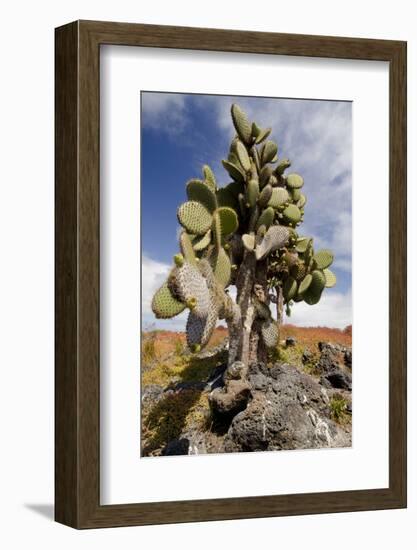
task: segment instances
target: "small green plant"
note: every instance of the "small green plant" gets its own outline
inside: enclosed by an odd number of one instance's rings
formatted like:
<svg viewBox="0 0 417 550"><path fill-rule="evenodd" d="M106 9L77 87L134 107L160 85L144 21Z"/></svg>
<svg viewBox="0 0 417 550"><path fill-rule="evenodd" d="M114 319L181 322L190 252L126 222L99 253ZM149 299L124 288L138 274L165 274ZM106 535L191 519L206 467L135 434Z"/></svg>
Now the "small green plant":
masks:
<svg viewBox="0 0 417 550"><path fill-rule="evenodd" d="M335 394L330 400L330 404L331 418L340 424L346 422L348 418L347 410L347 406L348 402L344 397L339 394Z"/></svg>

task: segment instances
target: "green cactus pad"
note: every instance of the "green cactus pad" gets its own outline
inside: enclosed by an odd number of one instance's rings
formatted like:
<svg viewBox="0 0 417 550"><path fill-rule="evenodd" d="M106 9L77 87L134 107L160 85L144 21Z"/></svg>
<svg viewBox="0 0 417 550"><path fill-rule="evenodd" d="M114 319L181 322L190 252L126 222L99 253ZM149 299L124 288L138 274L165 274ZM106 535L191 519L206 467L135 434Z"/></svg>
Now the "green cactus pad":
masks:
<svg viewBox="0 0 417 550"><path fill-rule="evenodd" d="M290 204L284 209L283 214L283 218L286 223L289 223L296 224L300 221L301 217L301 213L299 209L296 205Z"/></svg>
<svg viewBox="0 0 417 550"><path fill-rule="evenodd" d="M277 209L281 206L289 201L289 195L288 191L284 188L280 187L274 187L272 193L271 197L268 203L268 207L269 205L275 209Z"/></svg>
<svg viewBox="0 0 417 550"><path fill-rule="evenodd" d="M240 138L245 144L250 145L252 142L252 126L249 121L246 114L237 104L233 104L231 108L231 113L234 126Z"/></svg>
<svg viewBox="0 0 417 550"><path fill-rule="evenodd" d="M237 140L235 144L235 153L243 169L247 172L251 169L251 164L249 156L246 148L244 144L239 140Z"/></svg>
<svg viewBox="0 0 417 550"><path fill-rule="evenodd" d="M266 141L263 147L261 157L262 163L265 164L272 162L277 153L278 149L278 148L277 144L270 140Z"/></svg>
<svg viewBox="0 0 417 550"><path fill-rule="evenodd" d="M293 202L297 203L299 200L301 196L301 192L300 190L295 188L296 189L291 189L290 194L293 201Z"/></svg>
<svg viewBox="0 0 417 550"><path fill-rule="evenodd" d="M204 180L206 184L206 186L207 184L214 194L217 186L216 179L213 172L209 166L204 164L203 169Z"/></svg>
<svg viewBox="0 0 417 550"><path fill-rule="evenodd" d="M192 179L187 183L186 190L189 201L195 201L199 202L212 214L217 207L216 196L209 185L201 181L196 179Z"/></svg>
<svg viewBox="0 0 417 550"><path fill-rule="evenodd" d="M325 278L325 287L330 288L334 287L336 285L337 279L335 274L329 269L324 269L323 271Z"/></svg>
<svg viewBox="0 0 417 550"><path fill-rule="evenodd" d="M265 128L267 129L260 130L260 132L256 138L255 143L258 144L259 144L265 140L270 134L272 130L271 128Z"/></svg>
<svg viewBox="0 0 417 550"><path fill-rule="evenodd" d="M332 251L327 249L323 249L318 251L318 252L314 254L313 259L317 268L322 270L329 267L332 263L334 258L333 255Z"/></svg>
<svg viewBox="0 0 417 550"><path fill-rule="evenodd" d="M320 300L321 296L321 293L315 294L311 293L309 288L303 295L303 298L305 302L309 305L313 305L317 304Z"/></svg>
<svg viewBox="0 0 417 550"><path fill-rule="evenodd" d="M284 173L285 170L291 166L291 161L290 163L289 159L282 159L279 163L275 170L275 173L280 176Z"/></svg>
<svg viewBox="0 0 417 550"><path fill-rule="evenodd" d="M283 287L283 295L285 299L286 302L289 302L297 293L297 281L292 277L288 277L285 281Z"/></svg>
<svg viewBox="0 0 417 550"><path fill-rule="evenodd" d="M217 209L216 214L219 218L220 221L221 233L223 237L235 232L238 228L239 223L237 215L234 209L227 207L222 207Z"/></svg>
<svg viewBox="0 0 417 550"><path fill-rule="evenodd" d="M211 242L212 237L212 233L210 229L205 235L196 237L192 244L194 250L198 252L204 250Z"/></svg>
<svg viewBox="0 0 417 550"><path fill-rule="evenodd" d="M300 253L305 253L310 245L312 241L312 239L310 238L299 238L296 245L296 251Z"/></svg>
<svg viewBox="0 0 417 550"><path fill-rule="evenodd" d="M276 347L278 343L279 333L277 325L272 319L270 319L263 322L261 326L261 332L264 343L267 348L272 348Z"/></svg>
<svg viewBox="0 0 417 550"><path fill-rule="evenodd" d="M297 203L297 205L300 209L304 207L307 201L307 200L304 194L302 193L300 193L300 198Z"/></svg>
<svg viewBox="0 0 417 550"><path fill-rule="evenodd" d="M243 171L239 166L235 164L230 162L231 161L222 160L222 164L223 166L232 178L237 181L244 181L245 177L245 175Z"/></svg>
<svg viewBox="0 0 417 550"><path fill-rule="evenodd" d="M326 280L324 273L320 270L315 270L311 273L312 277L312 281L309 288L309 292L312 294L317 295L321 294L324 288L325 288Z"/></svg>
<svg viewBox="0 0 417 550"><path fill-rule="evenodd" d="M164 283L161 288L157 291L153 297L152 304L152 310L155 315L157 319L168 319L173 317L177 315L183 311L186 307L184 303L177 300L172 294L167 284L168 283Z"/></svg>
<svg viewBox="0 0 417 550"><path fill-rule="evenodd" d="M257 245L255 252L257 260L261 260L265 258L270 253L283 247L288 241L289 237L289 233L288 228L282 226L272 225L267 231L261 243Z"/></svg>
<svg viewBox="0 0 417 550"><path fill-rule="evenodd" d="M180 247L182 254L186 261L192 264L196 264L196 259L192 242L189 236L186 231L182 231L179 239Z"/></svg>
<svg viewBox="0 0 417 550"><path fill-rule="evenodd" d="M256 147L252 147L251 151L251 155L253 159L257 172L260 173L261 169L261 162L258 150Z"/></svg>
<svg viewBox="0 0 417 550"><path fill-rule="evenodd" d="M272 174L272 169L269 165L265 165L261 170L259 175L259 179L260 187L262 188L268 183L270 178Z"/></svg>
<svg viewBox="0 0 417 550"><path fill-rule="evenodd" d="M271 198L273 190L272 186L268 183L263 189L258 199L258 203L261 208L264 208L268 203Z"/></svg>
<svg viewBox="0 0 417 550"><path fill-rule="evenodd" d="M243 235L242 236L242 241L245 248L249 251L253 251L255 247L255 236L250 234L245 234Z"/></svg>
<svg viewBox="0 0 417 550"><path fill-rule="evenodd" d="M213 271L217 281L221 284L223 288L227 287L230 281L231 273L231 264L230 259L223 247L222 249L221 247L213 257L212 261Z"/></svg>
<svg viewBox="0 0 417 550"><path fill-rule="evenodd" d="M253 207L256 205L259 195L259 185L257 181L253 179L251 179L248 183L246 187L245 199L247 204L251 207Z"/></svg>
<svg viewBox="0 0 417 550"><path fill-rule="evenodd" d="M298 258L298 254L295 252L291 251L287 251L283 257L284 260L287 265L291 268L298 263L299 259Z"/></svg>
<svg viewBox="0 0 417 550"><path fill-rule="evenodd" d="M269 206L263 210L257 221L256 228L257 229L263 225L264 225L267 230L273 223L275 214L275 210L271 207Z"/></svg>
<svg viewBox="0 0 417 550"><path fill-rule="evenodd" d="M309 288L312 281L312 276L311 274L307 274L301 282L300 282L298 290L298 293L300 296L304 294L308 289Z"/></svg>
<svg viewBox="0 0 417 550"><path fill-rule="evenodd" d="M295 173L291 173L293 174L288 174L286 177L286 182L287 186L293 189L299 189L303 186L304 182L303 178L299 175Z"/></svg>
<svg viewBox="0 0 417 550"><path fill-rule="evenodd" d="M180 206L177 212L179 222L189 233L197 235L203 235L210 229L212 222L212 215L200 202L194 201L188 201Z"/></svg>
<svg viewBox="0 0 417 550"><path fill-rule="evenodd" d="M252 136L255 138L259 135L262 130L254 121L252 124Z"/></svg>

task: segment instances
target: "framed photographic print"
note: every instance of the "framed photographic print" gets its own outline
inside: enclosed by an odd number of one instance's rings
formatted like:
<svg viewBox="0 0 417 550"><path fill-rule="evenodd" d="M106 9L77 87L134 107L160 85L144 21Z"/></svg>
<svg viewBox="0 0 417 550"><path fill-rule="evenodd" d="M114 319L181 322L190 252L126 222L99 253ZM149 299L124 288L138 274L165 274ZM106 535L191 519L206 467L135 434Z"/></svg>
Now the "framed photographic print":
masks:
<svg viewBox="0 0 417 550"><path fill-rule="evenodd" d="M89 528L396 508L406 507L406 46L405 42L84 21L78 21L56 29L56 521L77 528Z"/></svg>

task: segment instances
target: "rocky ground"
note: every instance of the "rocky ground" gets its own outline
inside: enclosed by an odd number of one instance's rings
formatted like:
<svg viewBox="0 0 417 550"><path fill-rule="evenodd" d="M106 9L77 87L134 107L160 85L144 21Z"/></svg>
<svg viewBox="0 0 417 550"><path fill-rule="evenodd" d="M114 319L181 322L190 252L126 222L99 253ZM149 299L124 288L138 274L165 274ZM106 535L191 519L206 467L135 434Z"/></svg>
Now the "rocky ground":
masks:
<svg viewBox="0 0 417 550"><path fill-rule="evenodd" d="M193 357L182 354L168 358L167 364L174 361L174 369L159 362L150 366L142 382L142 455L149 456L234 452L332 447L347 447L351 445L352 385L352 361L351 348L337 343L321 342L314 346L305 346L293 337L288 337L285 343L268 364L255 364L250 367L248 381L242 382L236 372L226 372L227 342ZM225 377L242 395L241 401L228 406L224 385Z"/></svg>

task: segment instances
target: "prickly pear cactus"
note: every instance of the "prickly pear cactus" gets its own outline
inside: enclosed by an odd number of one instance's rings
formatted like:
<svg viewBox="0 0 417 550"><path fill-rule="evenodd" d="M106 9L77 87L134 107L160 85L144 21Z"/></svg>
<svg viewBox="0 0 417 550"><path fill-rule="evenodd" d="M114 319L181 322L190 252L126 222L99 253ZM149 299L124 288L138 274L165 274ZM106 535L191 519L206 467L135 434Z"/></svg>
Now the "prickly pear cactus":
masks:
<svg viewBox="0 0 417 550"><path fill-rule="evenodd" d="M188 309L188 319L186 327L187 343L192 351L198 351L207 344L219 319L225 319L229 328L229 363L239 360L247 366L252 361L262 360L267 350L278 345L283 306L289 316L294 303L302 301L310 305L317 304L326 288L336 285L336 276L329 268L333 261L333 253L327 249L315 251L312 237L299 234L307 201L304 191L304 178L296 173L286 173L292 164L288 158L279 158L278 145L270 138L271 128L263 128L249 120L245 112L235 103L231 108L231 118L236 132L226 158L222 162L230 183L220 186L208 164L203 166L201 179L191 179L186 185L187 200L178 208L177 217L183 229L179 239L180 253L174 256L174 264L168 279L156 293L152 302L152 308L157 318L170 318ZM236 304L228 292L229 285L235 285L237 290ZM272 315L271 305L275 305L277 319Z"/></svg>

